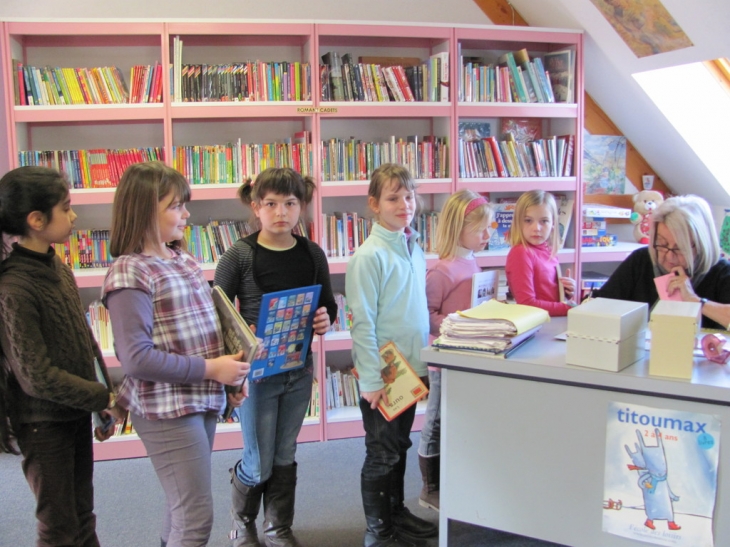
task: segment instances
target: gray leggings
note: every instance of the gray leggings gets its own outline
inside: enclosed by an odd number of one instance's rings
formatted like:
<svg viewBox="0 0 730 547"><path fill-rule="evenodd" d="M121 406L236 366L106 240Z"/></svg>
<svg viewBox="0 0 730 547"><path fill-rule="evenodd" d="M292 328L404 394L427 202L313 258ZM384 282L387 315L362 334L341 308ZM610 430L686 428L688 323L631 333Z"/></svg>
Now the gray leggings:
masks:
<svg viewBox="0 0 730 547"><path fill-rule="evenodd" d="M161 539L167 542L168 547L199 547L207 545L213 523L213 501L211 489L211 455L216 425L216 413L193 413L176 419L148 420L136 414L132 414L132 422L147 451L166 497L166 507L161 535Z"/></svg>

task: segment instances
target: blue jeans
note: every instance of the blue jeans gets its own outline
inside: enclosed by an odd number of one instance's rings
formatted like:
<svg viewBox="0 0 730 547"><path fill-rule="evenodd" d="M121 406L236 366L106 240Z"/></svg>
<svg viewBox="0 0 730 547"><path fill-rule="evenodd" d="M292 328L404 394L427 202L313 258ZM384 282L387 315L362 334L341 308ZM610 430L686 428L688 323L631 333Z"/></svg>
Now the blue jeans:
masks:
<svg viewBox="0 0 730 547"><path fill-rule="evenodd" d="M298 436L311 398L313 376L311 371L312 359L311 353L304 367L272 376L260 382L252 382L249 386L249 395L240 407L239 412L244 445L241 464L236 467L237 476L246 486L255 486L268 480L271 475L273 466L285 466L294 464Z"/></svg>
<svg viewBox="0 0 730 547"><path fill-rule="evenodd" d="M17 429L18 444L23 456L22 469L28 483L35 496L38 540L35 544L39 547L47 546L68 545L83 547L99 547L96 531L96 517L93 511L93 453L91 416L87 415L75 420L54 422L22 423Z"/></svg>
<svg viewBox="0 0 730 547"><path fill-rule="evenodd" d="M435 371L429 370L429 393L424 423L421 431L418 452L420 456L427 457L434 457L440 455L440 423L441 389L441 371Z"/></svg>
<svg viewBox="0 0 730 547"><path fill-rule="evenodd" d="M376 480L390 475L396 465L411 446L410 433L415 417L416 405L413 405L391 421L387 421L378 409L373 410L365 399L361 398L359 402L365 433L366 456L362 469L362 477L368 480Z"/></svg>

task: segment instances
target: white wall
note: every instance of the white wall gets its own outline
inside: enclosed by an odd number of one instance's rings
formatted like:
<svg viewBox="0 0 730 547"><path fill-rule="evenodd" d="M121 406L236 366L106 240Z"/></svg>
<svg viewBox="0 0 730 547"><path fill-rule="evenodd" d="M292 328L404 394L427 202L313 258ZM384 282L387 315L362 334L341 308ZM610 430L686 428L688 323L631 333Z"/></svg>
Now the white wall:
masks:
<svg viewBox="0 0 730 547"><path fill-rule="evenodd" d="M0 5L0 18L60 18L69 19L92 18L165 18L215 19L220 18L273 19L362 20L411 22L488 24L489 20L472 0L230 0L42 0L1 0Z"/></svg>

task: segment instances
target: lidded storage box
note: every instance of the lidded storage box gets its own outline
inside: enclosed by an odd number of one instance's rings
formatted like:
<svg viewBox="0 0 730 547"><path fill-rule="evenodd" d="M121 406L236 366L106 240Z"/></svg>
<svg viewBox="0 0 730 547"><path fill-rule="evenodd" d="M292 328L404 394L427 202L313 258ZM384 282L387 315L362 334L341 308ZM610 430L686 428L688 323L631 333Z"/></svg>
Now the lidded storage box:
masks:
<svg viewBox="0 0 730 547"><path fill-rule="evenodd" d="M627 367L645 356L645 346L648 310L647 304L613 299L597 298L568 310L568 321L566 362L569 364L615 372Z"/></svg>
<svg viewBox="0 0 730 547"><path fill-rule="evenodd" d="M653 308L649 327L651 332L651 345L649 369L649 374L688 379L692 376L694 346L701 322L701 303L660 300Z"/></svg>

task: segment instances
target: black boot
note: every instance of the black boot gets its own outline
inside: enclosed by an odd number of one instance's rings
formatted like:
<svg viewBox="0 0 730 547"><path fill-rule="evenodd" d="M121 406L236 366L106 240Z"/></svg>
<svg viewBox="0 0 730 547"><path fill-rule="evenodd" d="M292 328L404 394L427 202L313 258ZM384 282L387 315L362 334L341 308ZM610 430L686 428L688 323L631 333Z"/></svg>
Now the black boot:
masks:
<svg viewBox="0 0 730 547"><path fill-rule="evenodd" d="M235 468L231 470L232 496L232 508L233 528L228 537L232 540L231 547L260 547L256 525L256 519L260 510L261 500L266 484L262 483L252 487L245 485L238 477Z"/></svg>
<svg viewBox="0 0 730 547"><path fill-rule="evenodd" d="M434 524L418 517L412 514L408 508L404 505L404 479L406 467L406 452L400 453L400 459L393 468L391 475L391 490L390 494L392 521L395 528L401 536L411 539L422 539L436 537L438 534L438 527Z"/></svg>
<svg viewBox="0 0 730 547"><path fill-rule="evenodd" d="M424 507L439 511L439 501L440 497L439 493L440 475L440 455L427 458L419 455L419 465L422 476L423 486L419 498L419 504Z"/></svg>
<svg viewBox="0 0 730 547"><path fill-rule="evenodd" d="M387 476L376 479L367 479L361 475L361 491L366 522L366 531L363 546L368 547L412 547L418 544L399 536L393 526L390 503L390 496L391 478Z"/></svg>
<svg viewBox="0 0 730 547"><path fill-rule="evenodd" d="M295 462L289 466L274 466L270 478L264 491L264 506L265 522L264 539L267 547L302 547L293 534L291 528L294 516L297 463Z"/></svg>

